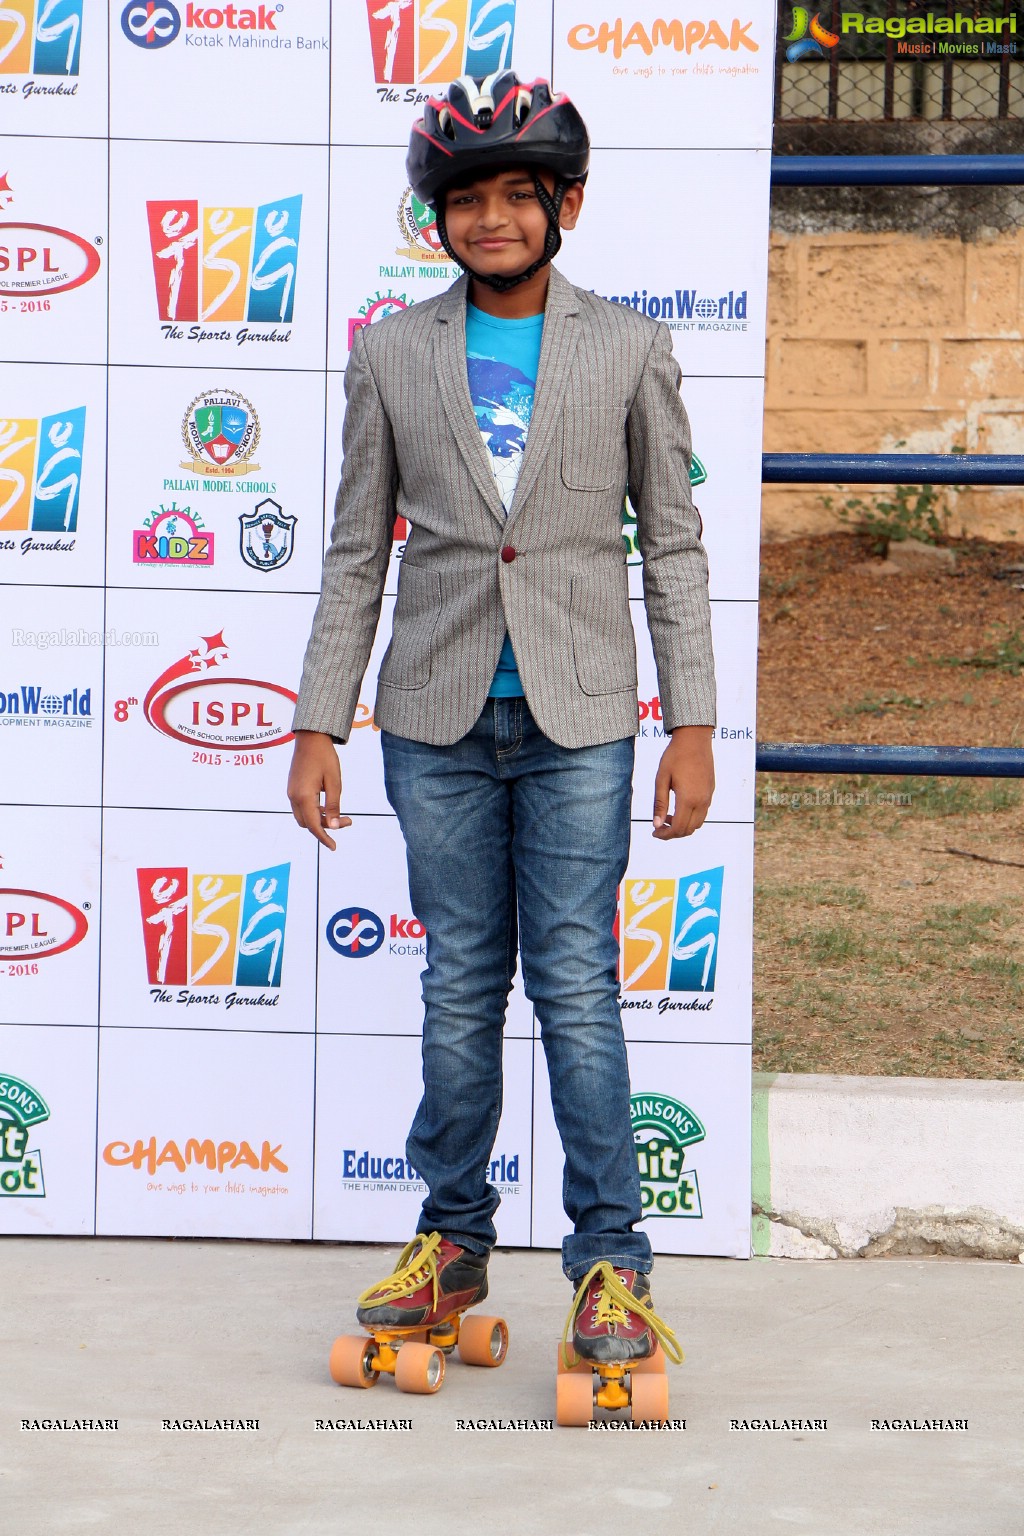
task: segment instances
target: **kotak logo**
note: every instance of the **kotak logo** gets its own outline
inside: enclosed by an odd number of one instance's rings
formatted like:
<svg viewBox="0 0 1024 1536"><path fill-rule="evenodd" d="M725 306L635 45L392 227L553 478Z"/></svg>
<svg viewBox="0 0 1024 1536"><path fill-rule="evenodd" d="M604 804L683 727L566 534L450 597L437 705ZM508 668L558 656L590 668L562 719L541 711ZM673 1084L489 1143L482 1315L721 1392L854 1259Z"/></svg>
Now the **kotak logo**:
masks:
<svg viewBox="0 0 1024 1536"><path fill-rule="evenodd" d="M382 947L386 934L384 924L377 914L364 907L357 908L351 907L339 911L328 921L326 932L328 942L337 954L352 958L362 958L373 954Z"/></svg>
<svg viewBox="0 0 1024 1536"><path fill-rule="evenodd" d="M0 959L33 961L63 953L81 943L88 930L88 918L80 908L59 897L28 889L0 888Z"/></svg>
<svg viewBox="0 0 1024 1536"><path fill-rule="evenodd" d="M293 315L302 201L301 194L256 206L201 206L197 200L153 200L146 203L159 318L163 321L241 321L273 324L290 322Z"/></svg>
<svg viewBox="0 0 1024 1536"><path fill-rule="evenodd" d="M511 67L516 8L515 0L430 0L428 0L366 0L375 78L379 86L449 83L463 73L479 77ZM398 94L380 90L381 100L398 100Z"/></svg>
<svg viewBox="0 0 1024 1536"><path fill-rule="evenodd" d="M181 31L182 20L179 8L169 0L130 0L121 17L122 31L129 41L144 49L160 49L175 41ZM233 32L276 31L276 16L284 9L282 4L262 5L247 7L230 4L219 7L190 4L186 6L184 23L187 32L218 32L222 30Z"/></svg>
<svg viewBox="0 0 1024 1536"><path fill-rule="evenodd" d="M621 924L623 990L660 991L713 991L715 983L724 865L677 879L626 878L623 889Z"/></svg>
<svg viewBox="0 0 1024 1536"><path fill-rule="evenodd" d="M0 418L0 531L26 530L73 533L77 526L86 412L85 406L41 418Z"/></svg>
<svg viewBox="0 0 1024 1536"><path fill-rule="evenodd" d="M79 72L81 37L83 18L83 0L7 0L0 8L0 74L25 74L77 76Z"/></svg>
<svg viewBox="0 0 1024 1536"><path fill-rule="evenodd" d="M281 685L244 677L222 676L219 671L229 654L222 631L202 638L199 644L173 663L153 682L142 703L146 720L156 730L173 739L195 746L261 749L291 742L290 717L298 695Z"/></svg>
<svg viewBox="0 0 1024 1536"><path fill-rule="evenodd" d="M290 864L282 864L246 874L190 873L187 867L138 868L137 873L148 981L155 986L201 986L280 987L287 911Z"/></svg>

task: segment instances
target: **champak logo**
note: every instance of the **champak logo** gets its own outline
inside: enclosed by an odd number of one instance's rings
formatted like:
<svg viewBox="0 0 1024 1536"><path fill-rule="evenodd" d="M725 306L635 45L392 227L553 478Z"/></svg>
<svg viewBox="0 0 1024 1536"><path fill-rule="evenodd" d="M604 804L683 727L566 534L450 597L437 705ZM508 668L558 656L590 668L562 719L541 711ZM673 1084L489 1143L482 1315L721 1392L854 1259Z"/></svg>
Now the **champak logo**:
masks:
<svg viewBox="0 0 1024 1536"><path fill-rule="evenodd" d="M230 655L222 630L213 635L202 637L201 642L165 669L149 688L143 701L143 714L150 725L162 734L190 746L215 749L205 754L213 766L260 766L263 762L263 749L292 741L289 719L298 696L281 685L255 679L226 675L220 671ZM125 721L138 700L116 701L114 720Z"/></svg>
<svg viewBox="0 0 1024 1536"><path fill-rule="evenodd" d="M17 532L72 534L77 530L85 431L86 410L84 406L49 415L0 419L0 549L14 546L14 541L6 542L1 535ZM74 541L53 540L44 546L62 551L74 548ZM23 553L38 545L29 538L19 542Z"/></svg>
<svg viewBox="0 0 1024 1536"><path fill-rule="evenodd" d="M77 76L79 72L83 16L83 0L4 0L0 13L0 75ZM46 94L75 95L78 83L71 87L59 85L36 86L29 81L22 89L23 95ZM16 90L13 86L0 86L0 93Z"/></svg>
<svg viewBox="0 0 1024 1536"><path fill-rule="evenodd" d="M627 877L623 885L621 921L623 991L670 992L686 991L709 994L714 991L716 973L724 866L718 866L676 879ZM659 1001L659 1012L686 1006L664 997ZM711 1007L711 999L699 1006Z"/></svg>
<svg viewBox="0 0 1024 1536"><path fill-rule="evenodd" d="M481 77L511 67L517 0L422 0L366 0L374 74L380 101L419 104L431 93L415 91L416 85L442 86L465 74ZM401 85L408 88L402 93L394 88Z"/></svg>
<svg viewBox="0 0 1024 1536"><path fill-rule="evenodd" d="M40 1094L26 1082L7 1074L0 1074L0 1197L45 1198L42 1162L39 1150L29 1148L29 1139L35 1128L50 1118L50 1110Z"/></svg>
<svg viewBox="0 0 1024 1536"><path fill-rule="evenodd" d="M754 23L735 17L718 19L713 17L698 18L692 16L687 19L659 19L648 25L639 21L628 22L622 17L596 24L586 22L571 26L566 37L570 49L581 51L595 50L618 60L635 48L639 55L649 58L658 53L690 54L712 48L725 52L758 52L761 46L751 34Z"/></svg>
<svg viewBox="0 0 1024 1536"><path fill-rule="evenodd" d="M278 331L277 326L291 324L294 310L302 204L301 194L256 206L201 205L196 199L150 200L147 205L152 265L161 330L167 340L288 343L292 331ZM224 328L240 320L248 323L235 332ZM272 328L252 331L251 326Z"/></svg>
<svg viewBox="0 0 1024 1536"><path fill-rule="evenodd" d="M703 1216L696 1169L684 1169L686 1149L705 1139L705 1126L688 1106L663 1094L635 1093L630 1098L630 1113L640 1177L643 1210L647 1215L699 1219Z"/></svg>
<svg viewBox="0 0 1024 1536"><path fill-rule="evenodd" d="M245 874L193 872L183 865L139 868L137 873L147 976L154 1002L220 1002L219 997L195 999L189 989L223 987L277 989L281 986L290 865L282 864ZM224 998L227 1009L238 1004L256 1004L260 999L230 993ZM167 989L172 987L182 988L176 999ZM276 1006L276 997L264 1001L264 1006Z"/></svg>

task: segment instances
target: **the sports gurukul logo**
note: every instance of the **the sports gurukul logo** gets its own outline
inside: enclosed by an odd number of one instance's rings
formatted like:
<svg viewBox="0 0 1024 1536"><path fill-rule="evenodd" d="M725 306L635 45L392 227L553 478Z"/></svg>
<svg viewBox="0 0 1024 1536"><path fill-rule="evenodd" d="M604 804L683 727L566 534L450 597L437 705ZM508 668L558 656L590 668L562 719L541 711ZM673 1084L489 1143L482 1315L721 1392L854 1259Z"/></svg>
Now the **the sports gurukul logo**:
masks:
<svg viewBox="0 0 1024 1536"><path fill-rule="evenodd" d="M35 1129L50 1117L50 1110L40 1094L26 1082L7 1074L0 1074L0 1197L45 1198L45 1191L41 1156L37 1149L30 1149L29 1140Z"/></svg>
<svg viewBox="0 0 1024 1536"><path fill-rule="evenodd" d="M164 339L178 341L290 342L290 327L294 311L302 205L301 194L256 206L202 205L195 199L151 200L146 204L158 314ZM234 331L228 328L236 322L247 322Z"/></svg>
<svg viewBox="0 0 1024 1536"><path fill-rule="evenodd" d="M81 943L88 931L87 901L80 907L61 897L31 889L0 888L0 959L4 960L6 974L14 976L38 974L37 962L66 952Z"/></svg>
<svg viewBox="0 0 1024 1536"><path fill-rule="evenodd" d="M281 985L289 886L290 864L281 864L245 874L194 872L182 865L139 868L137 873L147 978L154 1003L221 1005L219 993L195 995L193 988L279 989ZM239 996L232 990L223 999L226 1010L239 1005L277 1006L277 995L262 1000L258 994Z"/></svg>
<svg viewBox="0 0 1024 1536"><path fill-rule="evenodd" d="M629 994L638 992L670 994L676 992L713 993L716 974L724 869L723 865L675 879L627 877L623 884L619 925L622 959L622 992ZM656 1004L660 1013L682 1009L708 1010L712 1007L713 997L682 1002L664 994ZM622 1007L651 1009L653 1000L625 997Z"/></svg>
<svg viewBox="0 0 1024 1536"><path fill-rule="evenodd" d="M87 408L83 406L41 417L0 417L0 552L20 550L22 556L40 548L61 554L73 550L77 531ZM51 535L45 539L32 538L33 534Z"/></svg>
<svg viewBox="0 0 1024 1536"><path fill-rule="evenodd" d="M663 1094L635 1093L630 1097L630 1114L641 1185L642 1206L645 1215L690 1218L703 1217L696 1169L684 1169L686 1149L705 1139L705 1126L688 1106Z"/></svg>
<svg viewBox="0 0 1024 1536"><path fill-rule="evenodd" d="M226 675L220 671L230 655L222 630L213 635L202 637L199 643L165 669L150 686L141 704L146 721L158 732L178 742L214 750L207 755L215 759L214 765L256 766L263 764L263 750L292 741L290 719L297 695L281 685L250 678ZM138 706L138 700L118 700L114 706L114 720L124 722Z"/></svg>
<svg viewBox="0 0 1024 1536"><path fill-rule="evenodd" d="M427 0L366 0L374 74L381 102L415 104L425 101L430 92L416 91L416 85L441 86L464 74L482 77L511 67L517 0Z"/></svg>
<svg viewBox="0 0 1024 1536"><path fill-rule="evenodd" d="M18 301L1 307L23 314L43 313L51 309L53 296L79 288L95 277L100 267L100 256L96 247L102 243L102 236L91 241L75 233L47 224L0 220L0 299ZM0 175L0 211L6 212L16 199L7 173Z"/></svg>
<svg viewBox="0 0 1024 1536"><path fill-rule="evenodd" d="M365 958L378 953L388 939L388 954L392 956L426 958L426 929L416 917L391 913L387 924L374 912L364 905L342 908L330 918L325 930L328 943L336 953L346 958Z"/></svg>
<svg viewBox="0 0 1024 1536"><path fill-rule="evenodd" d="M0 9L0 77L15 75L48 77L46 84L39 85L32 80L25 81L20 88L12 83L0 82L0 94L75 96L78 82L70 86L52 80L54 76L77 77L79 73L83 19L83 0L5 0Z"/></svg>

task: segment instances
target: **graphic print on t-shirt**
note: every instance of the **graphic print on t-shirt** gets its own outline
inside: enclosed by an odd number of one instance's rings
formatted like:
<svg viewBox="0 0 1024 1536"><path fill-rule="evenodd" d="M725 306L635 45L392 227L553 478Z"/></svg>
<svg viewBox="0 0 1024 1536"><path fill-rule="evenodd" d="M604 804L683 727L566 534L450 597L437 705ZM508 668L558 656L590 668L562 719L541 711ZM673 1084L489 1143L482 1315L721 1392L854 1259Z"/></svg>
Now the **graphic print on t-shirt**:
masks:
<svg viewBox="0 0 1024 1536"><path fill-rule="evenodd" d="M513 321L488 315L470 305L467 314L467 367L470 392L476 418L506 512L510 509L519 475L531 419L543 324L543 314Z"/></svg>

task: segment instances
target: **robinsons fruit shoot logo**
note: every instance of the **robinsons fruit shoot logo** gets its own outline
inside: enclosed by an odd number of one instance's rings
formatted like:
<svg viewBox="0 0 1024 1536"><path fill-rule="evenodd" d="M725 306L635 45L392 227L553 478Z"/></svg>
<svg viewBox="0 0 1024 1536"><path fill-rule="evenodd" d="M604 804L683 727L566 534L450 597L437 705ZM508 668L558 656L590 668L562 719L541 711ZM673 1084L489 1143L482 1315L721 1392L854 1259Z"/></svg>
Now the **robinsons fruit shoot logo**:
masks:
<svg viewBox="0 0 1024 1536"><path fill-rule="evenodd" d="M688 1106L663 1094L635 1093L630 1098L630 1113L641 1185L642 1205L645 1214L670 1217L701 1218L702 1213L696 1169L684 1169L685 1149L705 1139L706 1128Z"/></svg>
<svg viewBox="0 0 1024 1536"><path fill-rule="evenodd" d="M41 1157L39 1152L28 1145L31 1130L49 1118L50 1111L42 1097L28 1084L12 1076L0 1074L0 1197L45 1197Z"/></svg>
<svg viewBox="0 0 1024 1536"><path fill-rule="evenodd" d="M462 0L367 0L372 57L378 96L381 102L419 104L431 93L416 91L415 85L444 85L464 74L482 77L511 67L517 0Z"/></svg>
<svg viewBox="0 0 1024 1536"><path fill-rule="evenodd" d="M676 879L626 877L623 887L621 916L622 986L623 992L678 992L712 993L715 986L724 865ZM660 1013L682 1009L706 1010L712 1007L713 997L683 1002L662 995L657 1004ZM648 1009L653 1007L651 999L623 998L622 1007Z"/></svg>
<svg viewBox="0 0 1024 1536"><path fill-rule="evenodd" d="M77 76L79 72L83 15L83 0L6 0L0 8L0 75ZM77 81L70 86L57 82L40 85L29 79L20 88L11 83L0 83L0 94L45 95L77 95Z"/></svg>
<svg viewBox="0 0 1024 1536"><path fill-rule="evenodd" d="M1016 54L1017 15L1013 12L999 16L991 16L933 10L911 16L865 14L857 10L845 10L839 13L839 33L822 24L820 12L811 13L806 7L794 6L792 29L785 35L787 59L791 62L827 57L826 51L838 48L844 39L858 40L875 38L896 40L896 55L963 55L972 56Z"/></svg>

